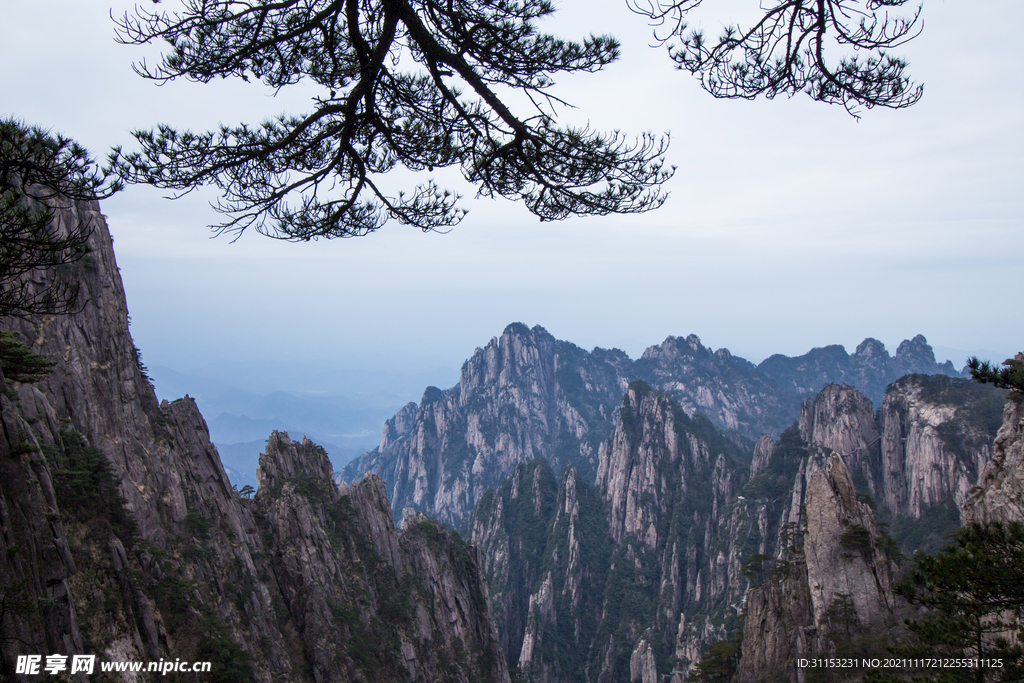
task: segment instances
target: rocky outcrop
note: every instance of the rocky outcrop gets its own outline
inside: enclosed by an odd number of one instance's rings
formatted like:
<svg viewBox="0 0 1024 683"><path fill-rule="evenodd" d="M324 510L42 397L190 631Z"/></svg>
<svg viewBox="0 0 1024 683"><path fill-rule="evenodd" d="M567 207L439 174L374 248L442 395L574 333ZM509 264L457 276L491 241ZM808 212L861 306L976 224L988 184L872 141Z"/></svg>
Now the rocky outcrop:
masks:
<svg viewBox="0 0 1024 683"><path fill-rule="evenodd" d="M730 429L775 429L777 408L771 382L759 376L750 364L722 350L712 354L693 335L685 340L670 337L664 344L650 348L636 364L621 352L596 349L590 353L554 338L542 328L513 324L483 349L478 349L462 369L459 385L446 391L428 388L411 422L409 406L386 425L380 447L347 465L341 478L352 482L370 470L387 481L397 519L405 508L425 512L457 526L464 520L487 488L499 485L519 464L541 456L557 470L570 463L587 479L593 478L598 462L597 448L611 430L617 407L630 380L646 376L682 400L689 416L699 411L728 424ZM775 408L753 410L759 404L772 404ZM771 413L772 418L753 417L753 413ZM738 404L731 396L742 395Z"/></svg>
<svg viewBox="0 0 1024 683"><path fill-rule="evenodd" d="M57 362L51 374L33 386L8 383L5 424L10 426L10 451L32 462L40 481L50 480L55 496L41 512L9 478L0 483L13 508L28 511L53 530L52 550L65 564L68 612L76 616L81 641L69 626L61 637L59 625L34 631L33 638L16 641L0 638L4 666L12 672L15 655L41 650L38 639L64 642L51 652L69 654L82 652L133 659L194 656L203 648L227 642L250 644L248 658L262 670L261 680L268 680L271 668L287 676L291 670L269 596L260 591L240 596L228 586L260 574L262 545L253 521L224 472L203 421L190 398L158 405L128 330L127 308L107 229L95 203L79 203L58 209L57 228L83 221L91 225L90 253L70 267L79 286L80 311L70 315L6 321L34 351ZM2 584L18 587L50 582L58 590L52 562L30 561L26 553L0 576ZM44 593L28 591L29 605L54 599ZM4 539L10 554L24 547L11 535ZM65 533L70 554L60 553ZM14 630L20 614L4 627Z"/></svg>
<svg viewBox="0 0 1024 683"><path fill-rule="evenodd" d="M38 651L75 653L82 651L83 643L78 617L71 595L69 581L76 569L56 497L51 471L43 454L43 447L52 445L59 430L58 421L43 396L29 386L20 392L32 409L28 415L19 410L18 399L3 393L0 398L0 529L5 552L0 554L0 603L5 607L0 622L0 647L5 659L4 674L13 675L13 667L5 666L19 649L13 645L19 642L29 644ZM49 607L44 611L36 608L43 603ZM5 388L10 385L0 379Z"/></svg>
<svg viewBox="0 0 1024 683"><path fill-rule="evenodd" d="M769 580L751 589L746 596L746 609L739 667L733 680L739 683L770 681L803 681L803 672L797 665L798 659L807 658L813 651L809 638L814 639L815 618L808 583L806 562L801 556L778 563Z"/></svg>
<svg viewBox="0 0 1024 683"><path fill-rule="evenodd" d="M812 399L803 404L798 424L802 438L808 443L822 446L850 457L864 458L864 453L878 441L879 437L871 402L854 388L847 385L828 384Z"/></svg>
<svg viewBox="0 0 1024 683"><path fill-rule="evenodd" d="M871 402L857 390L847 385L830 384L825 386L813 400L809 399L804 402L798 422L801 436L805 442L841 454L871 494L876 494L880 468L879 459L879 432Z"/></svg>
<svg viewBox="0 0 1024 683"><path fill-rule="evenodd" d="M890 384L877 415L873 414L871 403L855 389L846 385L827 385L815 398L804 403L798 423L802 438L808 443L838 452L842 455L859 489L879 502L888 522L907 530L936 506L954 509L962 505L976 483L983 464L991 458L991 448L1005 392L967 380L942 376L909 375ZM936 533L940 537L950 529L943 528ZM911 553L917 547L906 547ZM908 532L908 539L917 534Z"/></svg>
<svg viewBox="0 0 1024 683"><path fill-rule="evenodd" d="M100 660L211 660L218 680L346 682L373 679L378 668L415 681L509 680L487 609L487 593L478 556L454 535L429 522L417 521L402 534L395 531L381 481L370 478L342 494L331 481L331 471L324 453L310 443L295 444L275 433L268 442L257 500L248 500L231 486L201 416L190 398L158 404L128 330L127 309L107 230L95 204L79 203L58 210L58 225L87 221L93 229L89 255L69 268L80 285L80 310L72 315L5 322L32 350L57 362L52 373L32 386L0 377L0 518L3 550L0 554L0 678L18 680L13 666L19 654L96 654Z"/></svg>
<svg viewBox="0 0 1024 683"><path fill-rule="evenodd" d="M527 617L517 663L519 669L528 680L547 682L584 680L600 672L595 664L594 645L603 629L602 624L609 607L604 597L609 568L610 550L603 521L603 507L595 489L580 478L571 465L563 470L548 538L544 548L545 566L540 582L527 586Z"/></svg>
<svg viewBox="0 0 1024 683"><path fill-rule="evenodd" d="M630 385L617 413L614 429L602 445L593 488L572 467L564 470L553 508L550 477L538 461L483 498L473 518L473 541L489 549L488 572L502 611L497 623L511 666L538 681L681 681L711 643L732 640L744 628L745 680L762 680L763 671L795 680L797 657L834 655L856 638L892 626L900 619L892 589L892 542L875 521L872 496L858 494L856 481L880 499L889 484L881 472L884 414L876 415L866 397L847 385L830 385L802 406L798 420L775 440L766 435L758 440L746 482L744 463L730 442L704 417L692 418L667 395L639 382ZM960 428L986 414L991 389L953 378L914 376L889 388L922 415L942 403L955 405L942 423L949 443L966 450L985 429ZM897 521L910 517L910 508L898 511ZM738 618L745 605L745 628Z"/></svg>
<svg viewBox="0 0 1024 683"><path fill-rule="evenodd" d="M879 423L882 436L881 449L880 496L887 509L919 519L929 507L952 499L958 507L962 506L975 485L984 464L989 461L999 413L1006 393L970 381L914 375L902 379L892 385L887 393L879 414Z"/></svg>
<svg viewBox="0 0 1024 683"><path fill-rule="evenodd" d="M948 528L934 528L955 522L926 516L938 504L952 503L972 474L966 463L985 459L991 438L992 408L1002 400L1002 392L958 378L914 375L900 379L889 387L881 411L873 417L869 401L850 386L827 385L814 400L805 402L796 428L783 434L769 458L740 494L766 501L780 493L788 480L788 504L777 517L770 504L766 527L780 531L765 578L749 590L738 683L769 680L803 681L804 672L796 668L797 659L841 655L871 642L870 635L887 631L900 621L902 606L892 590L894 570L891 557L896 545L876 523L871 496L857 493L856 480L878 498L895 534L901 533L908 553L921 547L922 539L915 526L928 526L940 540ZM917 477L901 476L902 471L920 473Z"/></svg>
<svg viewBox="0 0 1024 683"><path fill-rule="evenodd" d="M509 681L491 617L486 584L477 551L465 545L457 535L425 517L410 517L401 533L395 529L383 482L373 474L343 492L333 485L331 465L323 449L306 440L298 444L275 432L270 438L256 474L261 485L254 500L255 515L272 552L271 565L288 614L287 625L297 633L315 681L341 681L403 677L415 681Z"/></svg>
<svg viewBox="0 0 1024 683"><path fill-rule="evenodd" d="M775 445L775 443L768 434L762 434L756 443L753 452L750 470L750 477L755 476L767 466L770 457Z"/></svg>
<svg viewBox="0 0 1024 683"><path fill-rule="evenodd" d="M803 545L816 628L822 632L827 631L831 623L829 608L839 596L846 596L853 605L858 623L865 629L892 625L894 621L894 598L892 590L892 573L895 568L887 554L877 545L880 534L869 505L859 500L850 475L841 457L833 452L824 468L812 473L806 492L806 530Z"/></svg>
<svg viewBox="0 0 1024 683"><path fill-rule="evenodd" d="M833 451L822 468L810 472L805 491L794 490L794 499L802 495L804 512L789 538L794 543L782 547L765 580L748 592L740 665L734 680L740 683L770 680L802 681L804 672L797 667L797 659L836 656L836 643L845 635L878 632L891 628L897 621L896 600L892 588L895 567L886 550L870 507L859 499L851 477L842 458Z"/></svg>

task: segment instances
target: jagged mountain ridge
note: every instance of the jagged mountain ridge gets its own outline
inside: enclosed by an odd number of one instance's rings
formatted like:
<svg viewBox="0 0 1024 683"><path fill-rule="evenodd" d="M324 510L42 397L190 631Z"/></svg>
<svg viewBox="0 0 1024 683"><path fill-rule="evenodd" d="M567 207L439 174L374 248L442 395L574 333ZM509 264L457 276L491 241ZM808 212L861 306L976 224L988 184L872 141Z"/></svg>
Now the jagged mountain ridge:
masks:
<svg viewBox="0 0 1024 683"><path fill-rule="evenodd" d="M929 373L951 370L952 366L939 366L922 336L904 343L892 359L878 341L867 339L847 362L823 366L812 362L821 349L794 360L775 355L765 367L783 380L781 384L756 366L724 349L713 351L703 346L697 336L667 338L662 344L648 348L640 359L632 361L622 351L598 349L588 352L568 342L556 340L545 329L514 323L464 364L458 385L447 390L428 387L419 405L409 404L385 424L380 446L344 467L339 480L356 481L366 472L374 472L386 481L397 520L407 506L457 526L462 524L487 487L497 486L518 464L540 456L548 460L556 472L570 462L585 479L593 479L597 464L597 447L611 431L614 413L629 382L639 379L675 398L689 416L703 414L740 444L752 444L764 432L776 437L797 418L808 387L822 388L835 374L846 378L850 365L858 368L855 379L871 387L888 384L895 367Z"/></svg>
<svg viewBox="0 0 1024 683"><path fill-rule="evenodd" d="M507 327L500 339L494 339L463 365L459 384L445 391L428 387L418 407L411 403L385 424L380 447L347 465L340 478L357 481L366 471L378 474L387 482L396 518L408 507L457 525L465 519L486 488L496 486L513 471L516 464L542 456L556 468L571 462L592 476L596 469L597 448L610 429L614 408L628 383L626 377L631 362L621 350L587 352L571 344L557 340L541 328L530 329L518 324Z"/></svg>
<svg viewBox="0 0 1024 683"><path fill-rule="evenodd" d="M80 286L81 309L72 315L3 322L37 352L57 362L52 373L35 384L20 384L0 376L0 517L4 552L0 552L0 679L29 680L15 673L16 656L28 654L95 654L102 660L212 660L211 681L349 682L372 678L378 670L415 681L508 681L491 621L478 557L455 535L429 520L415 519L403 533L396 532L381 481L371 477L342 493L333 485L329 463L321 450L273 434L263 459L263 485L254 500L244 499L229 483L203 418L190 398L158 404L130 337L124 293L106 226L95 202L60 207L57 228L87 220L93 228L89 255L69 269Z"/></svg>
<svg viewBox="0 0 1024 683"><path fill-rule="evenodd" d="M949 359L941 364L937 363L932 349L923 335L918 335L910 340L904 340L898 347L895 356L891 356L880 341L869 337L859 344L853 354L848 354L841 345L833 345L813 349L802 356L792 357L776 354L762 361L756 368L785 389L802 398L812 397L824 386L831 383L853 385L876 406L880 405L888 385L899 378L909 374L944 375L955 377L966 377L965 373L957 371Z"/></svg>

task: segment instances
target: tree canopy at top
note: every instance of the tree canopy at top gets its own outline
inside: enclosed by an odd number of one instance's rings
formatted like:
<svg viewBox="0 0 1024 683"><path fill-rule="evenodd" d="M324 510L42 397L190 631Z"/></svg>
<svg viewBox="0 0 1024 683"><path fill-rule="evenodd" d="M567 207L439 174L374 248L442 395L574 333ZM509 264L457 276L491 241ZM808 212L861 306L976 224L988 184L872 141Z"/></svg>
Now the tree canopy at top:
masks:
<svg viewBox="0 0 1024 683"><path fill-rule="evenodd" d="M160 81L182 78L202 82L229 76L258 80L278 89L306 80L324 88L310 113L194 134L168 125L135 133L141 152L114 151L111 164L124 180L186 192L210 183L222 192L217 208L227 217L216 229L238 234L250 227L276 238L299 240L365 235L392 220L426 230L449 228L463 218L457 196L429 181L405 192L388 192L382 175L401 167L415 171L456 166L481 196L521 200L540 220L644 211L659 207L667 198L660 186L673 175L664 158L669 138L643 134L634 140L617 131L606 133L558 125L554 107L565 103L551 92L557 73L598 71L618 57L619 45L611 36L592 36L576 43L539 32L535 23L555 10L552 0L187 0L176 14L138 9L118 20L119 41L135 45L161 39L172 46L157 66L137 65L140 75ZM657 23L672 25L670 55L684 69L699 75L705 88L718 97L752 97L805 92L822 101L842 103L853 114L856 106L908 106L922 94L905 75L906 63L884 51L914 36L917 17L891 21L887 11L907 0L779 0L750 31L730 27L714 47L698 32L687 33L683 18L700 0L630 5ZM830 66L825 53L828 42L862 53Z"/></svg>
<svg viewBox="0 0 1024 683"><path fill-rule="evenodd" d="M699 77L702 87L716 97L750 99L804 93L818 101L842 105L856 118L860 107L906 108L919 101L924 87L914 84L907 72L907 61L888 52L921 34L920 5L910 17L890 16L890 9L905 6L909 0L777 0L761 4L763 14L748 27L727 24L716 42L708 39L702 29L690 30L687 24L687 14L701 4L702 0L629 0L633 10L653 20L658 38L668 44L670 57L678 67Z"/></svg>
<svg viewBox="0 0 1024 683"><path fill-rule="evenodd" d="M558 126L551 108L560 101L549 92L555 73L597 71L617 58L619 45L611 36L593 36L573 43L537 31L535 21L554 12L549 0L505 0L430 2L407 0L287 0L244 3L231 0L188 0L183 13L170 15L142 10L119 21L120 40L136 44L162 38L173 46L158 67L138 66L141 75L160 80L183 78L204 82L223 76L259 79L277 89L308 79L325 88L311 113L197 134L162 125L154 132L136 132L142 152L115 155L114 165L127 180L187 191L204 184L215 184L224 195L218 208L230 217L219 229L238 233L250 226L267 235L296 240L364 235L391 219L426 230L452 226L464 216L455 195L428 181L407 193L390 194L379 184L382 175L400 166L416 171L456 166L481 195L520 199L543 221L575 215L639 212L658 206L666 199L659 187L672 173L663 165L667 139L644 135L633 142L617 131L609 134ZM498 90L512 88L531 102L525 114L514 113Z"/></svg>

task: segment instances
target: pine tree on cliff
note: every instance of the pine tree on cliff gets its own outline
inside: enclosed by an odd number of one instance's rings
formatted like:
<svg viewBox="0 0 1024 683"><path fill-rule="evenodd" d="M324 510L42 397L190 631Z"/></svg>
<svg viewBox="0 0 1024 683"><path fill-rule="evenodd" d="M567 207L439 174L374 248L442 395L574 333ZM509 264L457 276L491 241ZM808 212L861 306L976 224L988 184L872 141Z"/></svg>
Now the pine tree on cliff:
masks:
<svg viewBox="0 0 1024 683"><path fill-rule="evenodd" d="M85 220L73 225L60 225L55 221L57 205L70 201L92 201L109 196L121 188L120 181L112 180L94 165L86 150L72 140L11 119L2 119L0 123L0 317L66 313L75 309L79 287L73 277L66 277L59 268L80 261L88 251L87 243L92 231L91 224ZM37 269L47 269L46 285L28 276Z"/></svg>
<svg viewBox="0 0 1024 683"><path fill-rule="evenodd" d="M1016 400L1024 398L1024 353L1019 353L1013 358L1005 360L1002 364L1004 368L999 368L996 364L988 361L982 362L976 357L971 357L968 362L971 377L981 383L990 383L997 387L1011 390L1009 397Z"/></svg>
<svg viewBox="0 0 1024 683"><path fill-rule="evenodd" d="M310 113L196 134L167 125L135 133L141 152L113 152L111 163L125 180L186 192L209 184L223 193L216 208L227 217L216 230L238 234L249 228L283 240L308 240L366 235L392 220L427 231L448 229L463 218L457 195L429 180L405 191L390 191L382 177L398 168L418 172L456 166L480 196L518 199L543 221L582 215L641 212L659 207L667 198L661 187L674 173L664 162L669 138L645 133L633 141L618 131L607 133L558 125L556 109L567 104L550 90L558 74L599 71L619 56L619 43L611 36L592 36L577 43L539 32L535 23L555 11L551 0L289 0L279 1L187 0L176 14L139 9L119 20L119 40L130 45L165 40L172 46L158 66L136 65L141 76L161 81L183 78L205 83L220 77L254 78L277 90L305 81L321 88ZM700 2L682 1L635 10L663 27L674 23L670 53L680 67L700 75L703 86L718 97L752 97L806 92L818 100L843 104L853 114L857 107L905 107L922 95L905 74L906 63L885 52L917 34L917 17L892 21L887 13L907 0L830 0L814 3L785 0L749 32L730 28L715 47L699 33L685 33L684 15ZM825 43L854 54L830 65L821 54Z"/></svg>
<svg viewBox="0 0 1024 683"><path fill-rule="evenodd" d="M1024 633L1024 523L1008 523L972 524L957 530L951 543L934 556L918 555L915 566L896 591L913 603L930 609L929 617L907 621L918 642L899 654L913 658L947 658L980 660L984 666L964 667L928 667L917 671L914 680L965 681L1019 681L1024 675L1024 656L1020 643ZM876 675L875 680L891 680L891 676Z"/></svg>

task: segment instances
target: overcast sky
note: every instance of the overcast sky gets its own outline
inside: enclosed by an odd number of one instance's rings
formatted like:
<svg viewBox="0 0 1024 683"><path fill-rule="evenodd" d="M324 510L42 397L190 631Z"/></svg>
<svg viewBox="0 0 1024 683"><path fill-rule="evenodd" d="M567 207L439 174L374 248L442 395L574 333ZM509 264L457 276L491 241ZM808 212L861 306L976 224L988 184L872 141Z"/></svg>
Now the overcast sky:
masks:
<svg viewBox="0 0 1024 683"><path fill-rule="evenodd" d="M559 14L543 27L567 37L613 32L623 43L622 59L602 73L562 79L556 92L577 106L564 120L608 130L672 132L669 162L678 166L666 205L654 213L540 223L521 206L505 201L476 200L454 175L437 178L465 195L469 216L449 234L427 234L392 224L370 237L295 245L248 234L236 242L210 238L210 193L167 202L158 191L134 186L104 203L128 297L134 336L147 362L187 370L232 360L321 365L330 369L455 367L513 320L538 325L585 348L618 346L634 357L669 335L697 334L709 347L724 347L755 361L777 352L795 355L832 342L852 348L867 335L881 339L893 353L898 342L921 332L960 367L963 353L989 354L999 360L1023 348L1024 160L1024 86L1018 68L1024 60L1024 4L1017 0L924 0L924 34L902 49L916 78L925 84L925 99L908 111L871 110L856 122L842 108L810 102L806 97L755 102L714 100L690 77L674 70L663 49L651 49L647 25L619 0L561 0ZM131 130L164 122L197 130L308 109L312 90L301 87L273 96L261 86L234 81L157 86L134 75L130 64L160 50L116 45L107 6L93 1L39 0L33 3L6 2L0 32L0 116L12 115L72 136L101 156L115 143L132 148ZM698 21L712 32L757 0L707 0ZM109 3L115 16L131 9L132 2Z"/></svg>

